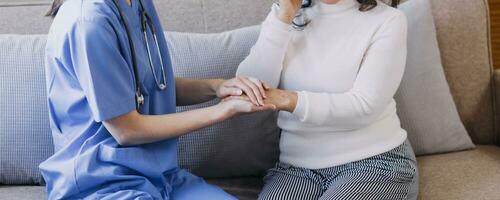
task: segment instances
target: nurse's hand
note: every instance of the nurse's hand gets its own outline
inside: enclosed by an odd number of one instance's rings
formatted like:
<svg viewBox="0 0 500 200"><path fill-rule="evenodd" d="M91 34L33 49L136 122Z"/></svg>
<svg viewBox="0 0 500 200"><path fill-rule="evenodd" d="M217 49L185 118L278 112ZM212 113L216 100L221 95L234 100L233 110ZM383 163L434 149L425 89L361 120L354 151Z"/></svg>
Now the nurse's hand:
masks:
<svg viewBox="0 0 500 200"><path fill-rule="evenodd" d="M252 77L238 76L238 77L220 82L216 88L216 93L218 97L222 99L231 96L239 96L244 95L248 96L250 102L257 106L264 106L264 100L266 97L266 91L270 87L258 79Z"/></svg>
<svg viewBox="0 0 500 200"><path fill-rule="evenodd" d="M240 96L230 96L225 98L220 102L218 106L222 106L225 111L231 116L233 116L239 114L268 111L274 111L278 108L275 105L271 104L265 104L261 106L257 106L251 103L249 97L248 97L244 95Z"/></svg>

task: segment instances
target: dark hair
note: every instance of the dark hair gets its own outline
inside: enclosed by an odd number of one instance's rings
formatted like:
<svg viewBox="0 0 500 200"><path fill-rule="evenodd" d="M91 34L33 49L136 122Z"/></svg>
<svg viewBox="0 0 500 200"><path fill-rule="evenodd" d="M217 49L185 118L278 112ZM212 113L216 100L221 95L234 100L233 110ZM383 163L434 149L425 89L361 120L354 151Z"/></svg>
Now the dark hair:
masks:
<svg viewBox="0 0 500 200"><path fill-rule="evenodd" d="M64 2L64 0L54 0L49 11L44 15L50 17L54 17L58 14L57 13Z"/></svg>
<svg viewBox="0 0 500 200"><path fill-rule="evenodd" d="M376 4L378 4L376 0L356 0L361 4L359 10L363 12L368 11L372 9L378 5ZM393 7L397 7L400 2L400 0L391 0L389 5Z"/></svg>

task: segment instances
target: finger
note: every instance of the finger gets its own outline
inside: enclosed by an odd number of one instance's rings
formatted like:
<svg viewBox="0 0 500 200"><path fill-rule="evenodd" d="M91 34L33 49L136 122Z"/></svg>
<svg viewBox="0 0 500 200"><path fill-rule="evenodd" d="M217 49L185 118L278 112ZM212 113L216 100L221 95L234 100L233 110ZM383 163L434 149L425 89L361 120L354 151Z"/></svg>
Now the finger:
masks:
<svg viewBox="0 0 500 200"><path fill-rule="evenodd" d="M263 106L272 110L277 110L277 106L273 104L266 104Z"/></svg>
<svg viewBox="0 0 500 200"><path fill-rule="evenodd" d="M241 81L237 81L239 82L235 83L238 88L242 89L245 93L250 99L252 103L258 106L259 105L254 94L252 89L248 86L242 82Z"/></svg>
<svg viewBox="0 0 500 200"><path fill-rule="evenodd" d="M251 102L249 98L246 96L231 96L224 99L231 100L242 100L246 101Z"/></svg>
<svg viewBox="0 0 500 200"><path fill-rule="evenodd" d="M249 77L251 78L247 78L251 81L257 86L260 91L260 94L264 97L262 98L267 98L265 90L263 84L260 80L253 78Z"/></svg>
<svg viewBox="0 0 500 200"><path fill-rule="evenodd" d="M223 92L223 95L230 96L239 96L243 94L243 91L241 89L234 87L226 87L225 90L227 91Z"/></svg>
<svg viewBox="0 0 500 200"><path fill-rule="evenodd" d="M262 83L265 89L268 90L272 88L266 83L262 81Z"/></svg>
<svg viewBox="0 0 500 200"><path fill-rule="evenodd" d="M247 78L246 77L242 77L240 80L242 81L251 88L256 98L256 99L260 106L264 105L263 98L261 93L259 89L256 84L251 81Z"/></svg>
<svg viewBox="0 0 500 200"><path fill-rule="evenodd" d="M271 104L265 104L265 105L257 107L255 105L252 109L252 112L258 112L271 111L275 111L277 109L275 105Z"/></svg>

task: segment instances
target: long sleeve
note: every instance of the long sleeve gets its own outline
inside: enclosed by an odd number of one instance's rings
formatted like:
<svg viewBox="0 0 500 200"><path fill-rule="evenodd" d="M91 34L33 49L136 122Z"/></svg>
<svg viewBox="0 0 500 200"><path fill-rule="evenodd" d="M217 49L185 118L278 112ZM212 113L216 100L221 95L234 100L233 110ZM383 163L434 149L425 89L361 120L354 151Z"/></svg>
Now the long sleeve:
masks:
<svg viewBox="0 0 500 200"><path fill-rule="evenodd" d="M398 14L388 19L375 33L361 64L359 71L352 88L348 91L343 93L320 93L304 91L299 91L297 107L293 113L303 122L321 126L335 127L342 130L352 130L362 128L371 124L382 114L393 99L401 81L404 71L406 61L407 45L407 23L405 14L398 12Z"/></svg>
<svg viewBox="0 0 500 200"><path fill-rule="evenodd" d="M240 64L236 74L239 75L255 77L263 81L272 87L276 88L279 85L281 73L283 66L283 61L292 33L289 25L281 21L277 17L278 6L274 4L271 11L264 22L263 22L259 38L246 59Z"/></svg>

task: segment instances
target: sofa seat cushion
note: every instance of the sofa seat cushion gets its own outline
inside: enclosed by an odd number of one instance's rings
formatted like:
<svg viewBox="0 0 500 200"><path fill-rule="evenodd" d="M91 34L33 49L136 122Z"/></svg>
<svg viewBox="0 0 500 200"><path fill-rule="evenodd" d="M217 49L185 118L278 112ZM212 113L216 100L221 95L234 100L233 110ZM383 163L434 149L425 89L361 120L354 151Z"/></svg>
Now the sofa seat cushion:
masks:
<svg viewBox="0 0 500 200"><path fill-rule="evenodd" d="M229 193L235 196L240 200L255 200L260 192L263 185L262 178L258 177L250 177L248 178L235 178L213 179L206 179L211 184L217 185L219 186ZM45 188L44 186L30 186L0 185L0 200L24 200L45 199L47 198Z"/></svg>
<svg viewBox="0 0 500 200"><path fill-rule="evenodd" d="M498 199L500 196L499 184L500 186L500 147L494 146L478 146L475 150L419 157L418 162L420 174L420 190L419 199L452 199L456 200L481 199Z"/></svg>
<svg viewBox="0 0 500 200"><path fill-rule="evenodd" d="M45 188L44 186L8 186L0 185L0 200L26 200L43 199L47 199Z"/></svg>
<svg viewBox="0 0 500 200"><path fill-rule="evenodd" d="M235 196L240 200L256 200L263 186L263 181L261 177L249 177L247 178L235 178L213 179L206 179L211 184L216 185L222 188L227 192Z"/></svg>
<svg viewBox="0 0 500 200"><path fill-rule="evenodd" d="M476 149L467 151L427 156L417 157L418 161L420 177L420 188L419 199L453 199L457 200L482 199L498 199L500 192L497 185L500 185L500 147L495 146L479 145ZM256 199L263 185L262 178L258 177L243 178L207 179L207 182L221 187L226 191L242 200L247 200ZM0 186L0 200L9 199L23 200L34 199L44 199L46 196L44 186Z"/></svg>

